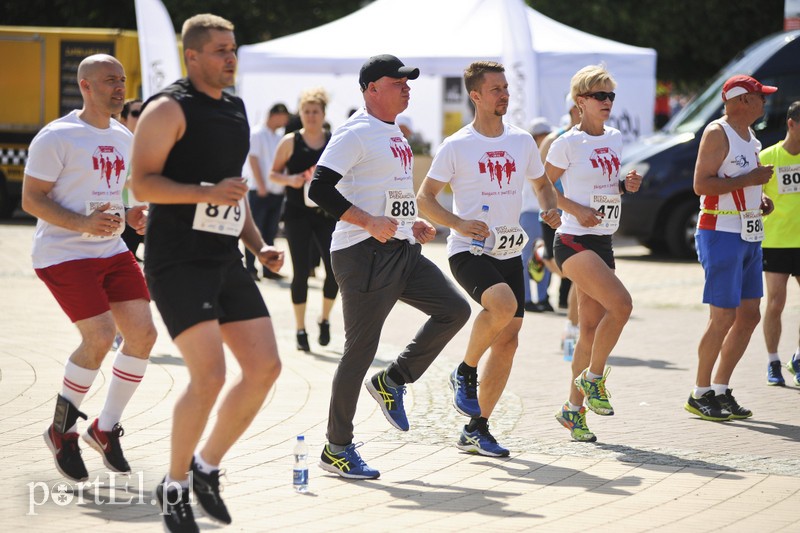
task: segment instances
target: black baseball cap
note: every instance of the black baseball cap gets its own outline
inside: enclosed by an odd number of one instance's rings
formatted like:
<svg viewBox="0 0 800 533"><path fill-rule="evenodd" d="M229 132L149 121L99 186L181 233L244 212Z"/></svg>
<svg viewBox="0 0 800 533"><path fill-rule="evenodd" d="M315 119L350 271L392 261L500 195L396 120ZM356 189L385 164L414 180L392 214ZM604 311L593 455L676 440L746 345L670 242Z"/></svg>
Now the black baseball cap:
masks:
<svg viewBox="0 0 800 533"><path fill-rule="evenodd" d="M285 104L281 103L277 103L271 107L269 111L269 115L282 114L290 114Z"/></svg>
<svg viewBox="0 0 800 533"><path fill-rule="evenodd" d="M370 82L374 82L385 76L396 78L400 78L417 79L420 73L419 68L408 67L395 56L386 54L371 57L361 66L359 77L359 84L362 90L365 90Z"/></svg>

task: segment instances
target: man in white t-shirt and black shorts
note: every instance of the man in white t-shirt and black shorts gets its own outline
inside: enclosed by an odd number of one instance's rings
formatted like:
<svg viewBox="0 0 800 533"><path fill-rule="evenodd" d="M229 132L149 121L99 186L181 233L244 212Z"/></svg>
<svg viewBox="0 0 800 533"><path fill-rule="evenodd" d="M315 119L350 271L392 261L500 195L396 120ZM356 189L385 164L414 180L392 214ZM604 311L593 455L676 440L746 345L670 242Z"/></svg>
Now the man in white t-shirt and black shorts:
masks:
<svg viewBox="0 0 800 533"><path fill-rule="evenodd" d="M464 74L465 85L476 111L474 121L446 139L438 151L417 196L421 212L434 222L453 229L448 238L448 253L451 270L457 281L483 309L475 319L463 363L450 375L450 384L454 394L453 403L457 411L471 420L463 429L457 445L462 450L487 456L500 457L509 455L509 450L497 443L489 431L488 420L503 391L511 370L524 314L524 276L521 255L528 238L519 222L522 206L523 188L533 186L540 204L543 219L554 228L560 225L556 191L546 176L534 139L526 130L502 122L508 107L509 93L503 65L489 61L477 61L468 66ZM453 192L453 213L444 208L435 198L449 182ZM478 391L477 366L487 349L490 353L483 370ZM476 240L484 240L482 252L471 251L471 244ZM487 221L477 220L483 207L488 207Z"/></svg>
<svg viewBox="0 0 800 533"><path fill-rule="evenodd" d="M34 269L80 332L82 342L70 357L65 367L62 391L57 400L54 420L43 436L55 458L56 467L65 477L84 482L88 475L77 441L76 420L87 416L78 410L94 380L119 328L125 340L116 352L105 404L98 418L92 423L82 438L100 453L107 468L117 472L131 472L118 441L124 431L119 423L123 411L142 380L156 335L149 307L149 294L140 268L121 238L126 222L122 193L130 167L131 132L111 117L122 110L125 97L125 72L119 61L108 55L99 54L86 57L78 67L78 80L84 106L49 124L38 133L30 147L23 186L23 209L38 218L32 253ZM142 206L128 210L127 220L135 230L143 231L145 220Z"/></svg>
<svg viewBox="0 0 800 533"><path fill-rule="evenodd" d="M345 349L333 380L327 435L328 442L322 452L320 467L346 478L367 479L380 477L379 471L368 466L361 458L353 441L353 424L359 393L358 383L363 380L375 356L384 322L397 301L403 301L430 316L394 363L365 382L366 388L377 401L391 426L406 432L409 426L403 404L406 383L414 383L469 318L470 307L454 286L433 263L421 255L421 245L435 237L435 228L418 218L413 183L413 155L394 118L407 108L410 97L409 80L419 77L419 69L408 67L391 54L371 57L361 68L359 82L366 104L335 132L320 159L309 192L310 198L339 220L332 237L331 257L334 274L341 292L345 330Z"/></svg>

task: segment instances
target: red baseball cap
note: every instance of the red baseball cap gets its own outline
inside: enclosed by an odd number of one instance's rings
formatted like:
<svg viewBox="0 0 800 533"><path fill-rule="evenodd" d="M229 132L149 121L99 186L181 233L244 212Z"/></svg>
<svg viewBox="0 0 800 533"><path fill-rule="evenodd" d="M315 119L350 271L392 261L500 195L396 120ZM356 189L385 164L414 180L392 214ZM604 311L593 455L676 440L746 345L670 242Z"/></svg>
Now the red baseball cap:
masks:
<svg viewBox="0 0 800 533"><path fill-rule="evenodd" d="M770 94L776 92L779 88L772 86L763 85L751 76L743 75L735 75L728 79L723 86L722 91L722 100L726 101L737 96L748 93Z"/></svg>

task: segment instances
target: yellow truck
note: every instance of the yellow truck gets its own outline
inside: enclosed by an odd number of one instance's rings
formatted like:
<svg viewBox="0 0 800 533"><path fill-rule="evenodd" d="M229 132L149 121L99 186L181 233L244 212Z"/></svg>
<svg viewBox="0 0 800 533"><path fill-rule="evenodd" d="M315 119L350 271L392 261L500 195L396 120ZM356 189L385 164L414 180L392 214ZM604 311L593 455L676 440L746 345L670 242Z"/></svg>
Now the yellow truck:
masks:
<svg viewBox="0 0 800 533"><path fill-rule="evenodd" d="M78 63L87 56L98 53L105 53L115 56L124 66L127 78L126 98L133 98L141 95L141 73L137 32L128 30L43 27L0 26L0 117L0 218L10 217L19 204L23 174L30 142L44 125L82 106L82 101L76 78Z"/></svg>

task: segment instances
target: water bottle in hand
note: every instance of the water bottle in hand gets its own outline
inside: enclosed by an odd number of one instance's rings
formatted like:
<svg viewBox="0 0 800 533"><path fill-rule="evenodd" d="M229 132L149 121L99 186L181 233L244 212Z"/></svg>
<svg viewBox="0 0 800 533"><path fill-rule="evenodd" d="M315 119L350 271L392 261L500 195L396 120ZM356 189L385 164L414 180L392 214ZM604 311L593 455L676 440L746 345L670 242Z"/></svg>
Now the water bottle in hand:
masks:
<svg viewBox="0 0 800 533"><path fill-rule="evenodd" d="M295 492L304 493L308 491L308 477L309 473L307 463L308 448L303 435L298 435L293 452L294 457L293 478L293 485Z"/></svg>
<svg viewBox="0 0 800 533"><path fill-rule="evenodd" d="M485 239L483 238L474 237L471 242L469 251L473 255L479 256L483 254L485 242ZM480 213L476 219L480 221L488 224L488 215L489 205L483 205Z"/></svg>

